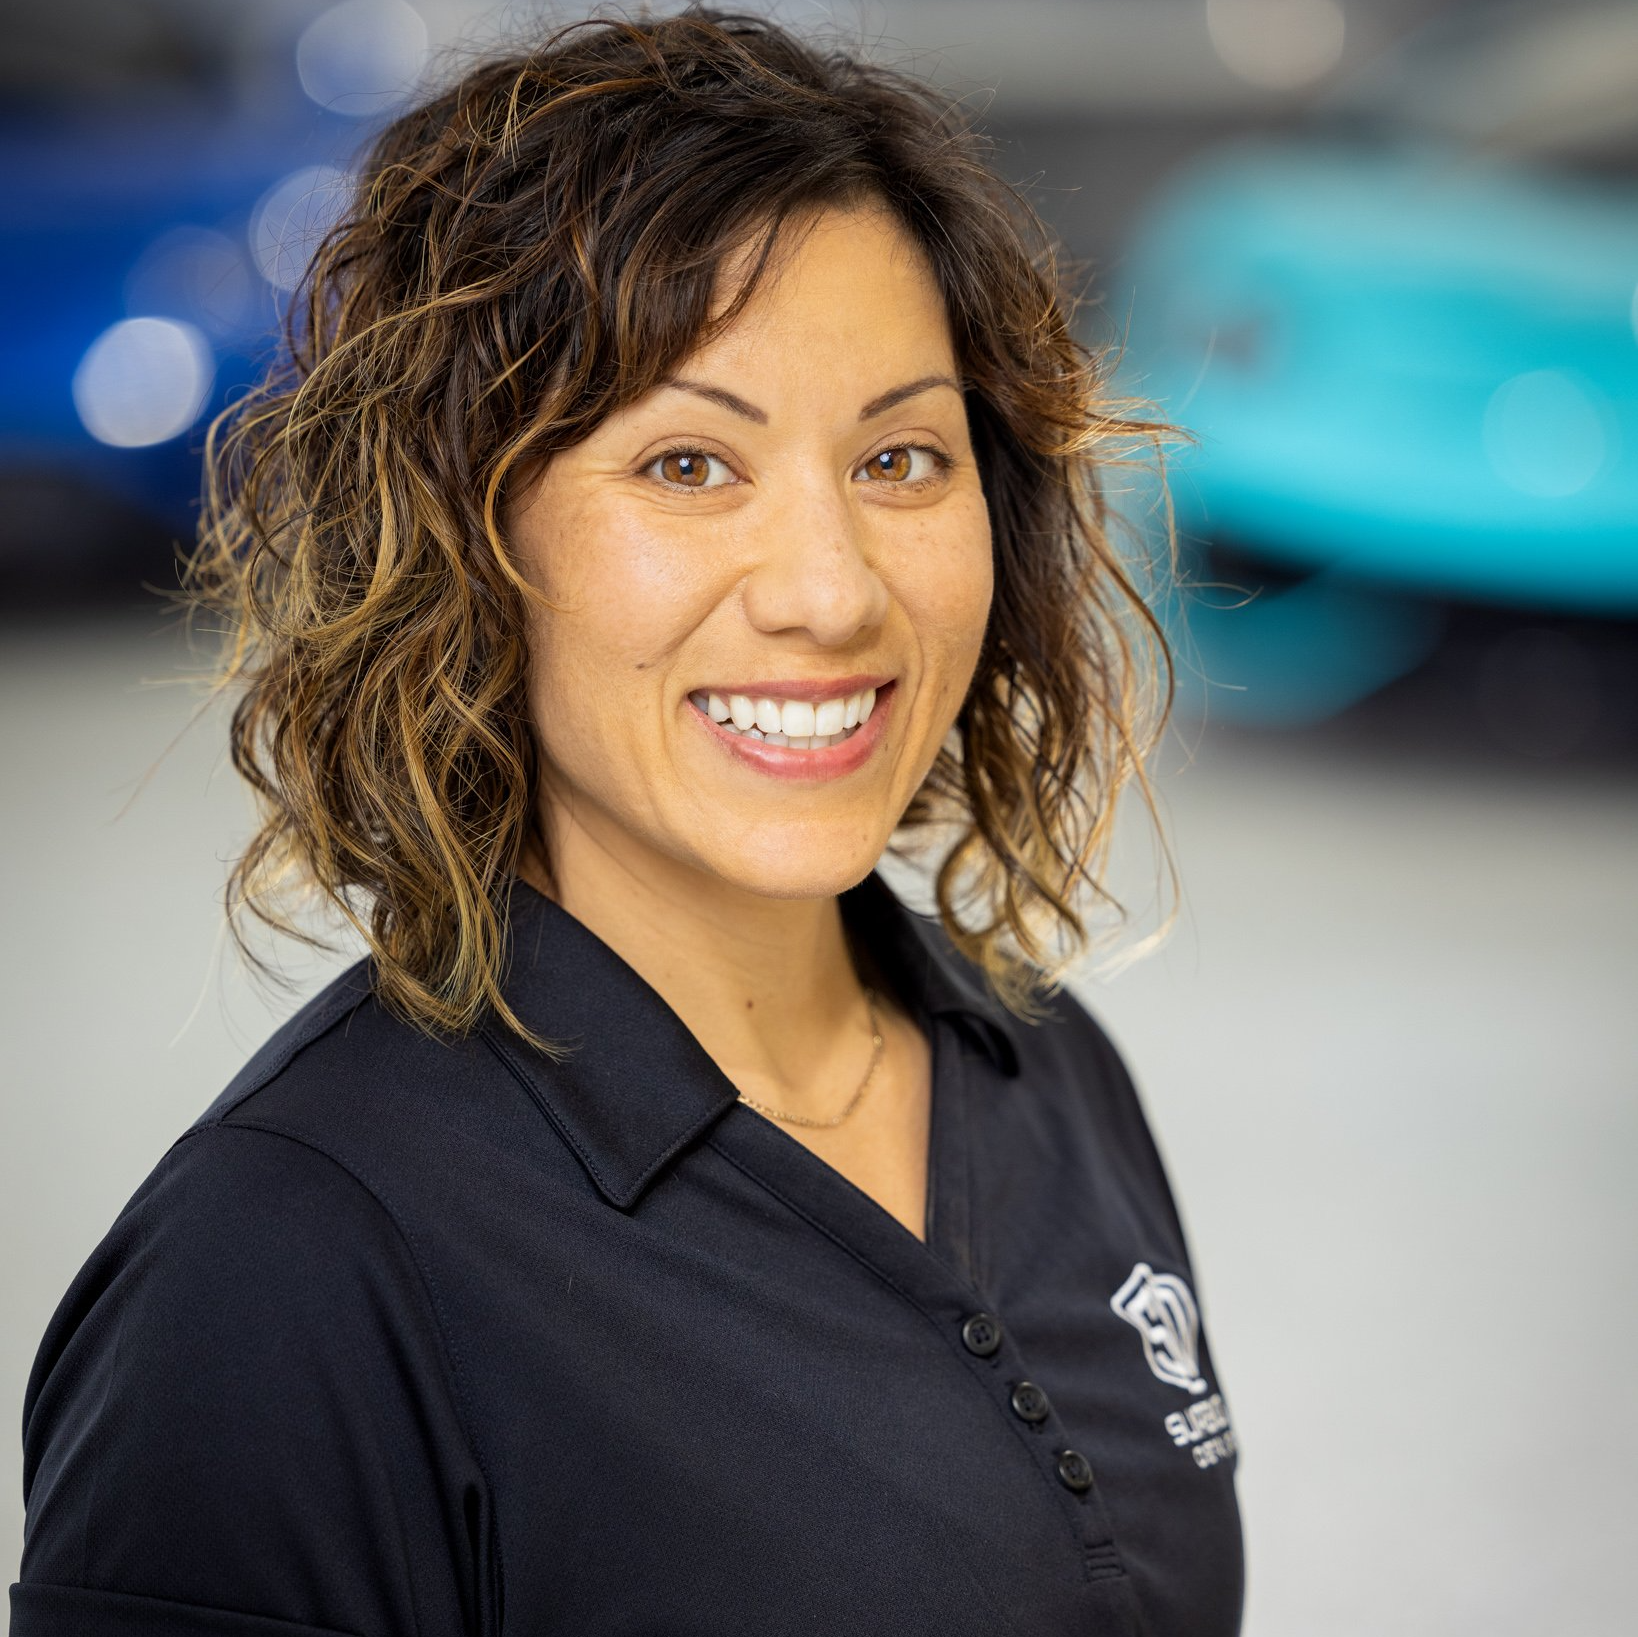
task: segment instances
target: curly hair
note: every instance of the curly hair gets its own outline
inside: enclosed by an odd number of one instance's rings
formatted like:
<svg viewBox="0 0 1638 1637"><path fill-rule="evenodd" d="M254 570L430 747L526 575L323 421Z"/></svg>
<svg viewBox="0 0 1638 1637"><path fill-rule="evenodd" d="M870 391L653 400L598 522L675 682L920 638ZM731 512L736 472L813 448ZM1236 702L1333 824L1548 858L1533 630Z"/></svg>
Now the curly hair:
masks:
<svg viewBox="0 0 1638 1637"><path fill-rule="evenodd" d="M507 899L523 849L547 857L537 800L541 763L525 695L531 597L505 539L508 495L735 320L788 221L817 207L884 202L927 257L947 310L992 531L995 595L973 682L950 736L894 834L897 857L938 838L935 897L945 931L1024 1019L1091 940L1081 894L1126 913L1102 882L1117 792L1132 779L1157 817L1143 764L1170 714L1173 679L1165 635L1113 545L1103 469L1153 456L1177 430L1111 394L1111 358L1078 342L1055 248L1032 208L986 162L992 147L958 103L912 75L794 35L766 19L694 6L666 17L597 16L560 27L535 48L482 62L384 128L367 149L348 208L317 249L286 316L278 364L209 428L200 541L183 568L181 604L226 616L212 688L239 690L230 728L232 763L255 792L259 826L229 877L226 908L237 946L256 966L238 911L313 945L285 903L290 888L338 908L367 941L382 1004L428 1032L466 1033L487 1010L547 1052L504 1001ZM732 302L713 317L720 268L746 245L757 253Z"/></svg>

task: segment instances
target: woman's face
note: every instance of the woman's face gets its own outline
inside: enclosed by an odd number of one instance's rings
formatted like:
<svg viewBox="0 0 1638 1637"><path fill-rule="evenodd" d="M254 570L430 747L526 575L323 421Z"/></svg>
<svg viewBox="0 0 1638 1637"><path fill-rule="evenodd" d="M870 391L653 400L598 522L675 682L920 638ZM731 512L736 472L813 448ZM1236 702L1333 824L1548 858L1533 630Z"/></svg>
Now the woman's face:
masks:
<svg viewBox="0 0 1638 1637"><path fill-rule="evenodd" d="M556 852L586 843L647 882L681 866L753 893L782 898L834 895L872 869L949 732L973 676L993 590L990 532L943 302L913 243L884 209L827 211L786 245L737 322L642 401L605 420L587 440L554 456L511 514L511 540L523 570L560 608L533 615L531 707L547 765L547 831Z"/></svg>

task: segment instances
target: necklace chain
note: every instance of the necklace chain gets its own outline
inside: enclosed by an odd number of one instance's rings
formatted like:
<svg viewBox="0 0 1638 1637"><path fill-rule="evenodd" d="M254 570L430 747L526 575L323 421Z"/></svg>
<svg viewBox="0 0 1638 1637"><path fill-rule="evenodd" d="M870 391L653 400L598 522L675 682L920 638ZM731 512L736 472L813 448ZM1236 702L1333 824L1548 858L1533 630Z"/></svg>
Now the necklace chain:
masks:
<svg viewBox="0 0 1638 1637"><path fill-rule="evenodd" d="M843 1122L855 1109L873 1078L882 1053L884 1041L876 1011L876 996L873 989L866 987L864 991L872 1034L872 1056L864 1077L848 1103L841 1113L829 1119L821 1120L783 1112L761 1103L740 1092L739 1099L755 1110L776 1119L790 1123L813 1127L833 1127Z"/></svg>

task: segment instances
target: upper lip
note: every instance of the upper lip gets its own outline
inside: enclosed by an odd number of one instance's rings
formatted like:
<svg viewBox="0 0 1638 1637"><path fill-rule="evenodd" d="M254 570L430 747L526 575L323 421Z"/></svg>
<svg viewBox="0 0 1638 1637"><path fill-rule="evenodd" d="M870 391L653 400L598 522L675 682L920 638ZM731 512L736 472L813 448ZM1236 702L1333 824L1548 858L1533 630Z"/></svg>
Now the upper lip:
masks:
<svg viewBox="0 0 1638 1637"><path fill-rule="evenodd" d="M724 698L737 694L754 699L763 698L804 701L819 703L874 689L880 690L895 679L890 675L860 673L851 676L817 680L764 680L753 683L705 685L691 691L717 694Z"/></svg>

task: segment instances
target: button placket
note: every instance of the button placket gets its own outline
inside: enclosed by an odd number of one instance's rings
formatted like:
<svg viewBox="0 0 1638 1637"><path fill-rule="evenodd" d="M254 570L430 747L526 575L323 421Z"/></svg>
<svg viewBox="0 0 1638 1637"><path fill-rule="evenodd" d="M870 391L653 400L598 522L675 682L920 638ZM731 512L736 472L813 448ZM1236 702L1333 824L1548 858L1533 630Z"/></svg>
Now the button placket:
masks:
<svg viewBox="0 0 1638 1637"><path fill-rule="evenodd" d="M1093 1466L1083 1453L1062 1441L1067 1428L1053 1426L1054 1409L1046 1390L1020 1373L1004 1375L1007 1414L1037 1435L1053 1429L1057 1435L1040 1453L1050 1468L1050 1482L1066 1492L1065 1503L1080 1520L1075 1530L1080 1546L1082 1572L1089 1581L1122 1577L1126 1572L1106 1508L1096 1488ZM959 1329L965 1351L995 1367L1002 1365L1008 1335L999 1317L985 1308L966 1314Z"/></svg>
<svg viewBox="0 0 1638 1637"><path fill-rule="evenodd" d="M998 1367L1007 1333L999 1316L982 1308L967 1315L960 1326L962 1344L969 1353ZM1036 1383L1024 1377L1012 1377L1007 1388L1007 1406L1012 1416L1038 1434L1046 1430L1054 1411L1048 1393ZM1060 1442L1050 1451L1057 1482L1083 1502L1093 1488L1094 1476L1090 1461L1079 1451Z"/></svg>

